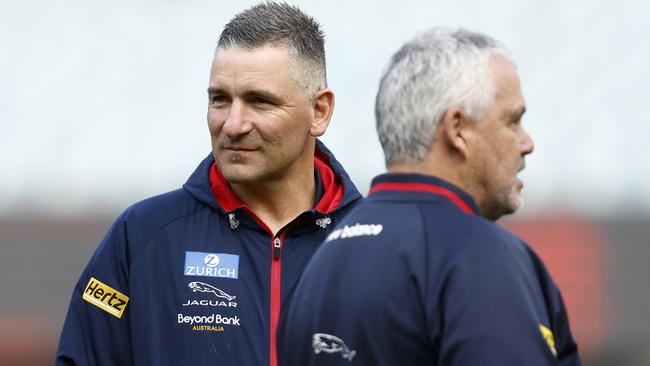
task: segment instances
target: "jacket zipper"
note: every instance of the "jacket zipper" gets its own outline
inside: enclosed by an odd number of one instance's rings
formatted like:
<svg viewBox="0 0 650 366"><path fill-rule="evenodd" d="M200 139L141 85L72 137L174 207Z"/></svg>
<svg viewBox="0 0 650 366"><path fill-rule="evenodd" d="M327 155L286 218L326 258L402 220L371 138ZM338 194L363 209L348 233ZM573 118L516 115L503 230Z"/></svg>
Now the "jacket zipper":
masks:
<svg viewBox="0 0 650 366"><path fill-rule="evenodd" d="M270 366L277 366L276 336L278 323L280 315L281 303L281 253L282 245L286 231L279 235L272 240L273 252L273 257L271 265L271 283L270 306Z"/></svg>
<svg viewBox="0 0 650 366"><path fill-rule="evenodd" d="M272 245L272 256L270 286L270 355L269 366L278 366L276 345L277 343L276 336L281 307L281 258L282 246L286 234L294 224L288 226L277 236L273 234L266 224L262 221L248 208L244 208L255 221L270 234L273 239L271 243Z"/></svg>
<svg viewBox="0 0 650 366"><path fill-rule="evenodd" d="M281 244L281 242L280 238L276 237L273 242L273 256L275 260L281 259L280 258Z"/></svg>

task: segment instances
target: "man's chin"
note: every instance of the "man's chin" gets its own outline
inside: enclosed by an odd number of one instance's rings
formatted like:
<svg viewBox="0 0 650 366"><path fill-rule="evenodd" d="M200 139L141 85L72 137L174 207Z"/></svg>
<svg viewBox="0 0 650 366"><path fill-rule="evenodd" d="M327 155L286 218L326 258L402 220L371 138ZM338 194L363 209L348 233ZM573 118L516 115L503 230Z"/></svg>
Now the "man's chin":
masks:
<svg viewBox="0 0 650 366"><path fill-rule="evenodd" d="M243 184L241 185L252 183L256 181L255 177L252 177L248 175L244 174L229 174L223 173L224 178L231 184Z"/></svg>
<svg viewBox="0 0 650 366"><path fill-rule="evenodd" d="M522 210L525 205L525 199L520 194L517 207L515 208L515 212L518 211Z"/></svg>
<svg viewBox="0 0 650 366"><path fill-rule="evenodd" d="M516 192L510 201L510 209L508 213L506 214L512 214L516 212L521 210L524 206L525 205L525 201L522 195L518 192Z"/></svg>
<svg viewBox="0 0 650 366"><path fill-rule="evenodd" d="M507 201L503 200L499 202L501 204L494 205L492 212L484 212L485 217L492 221L496 221L505 216L513 214L521 209L524 205L524 200L521 194L513 193L509 196Z"/></svg>
<svg viewBox="0 0 650 366"><path fill-rule="evenodd" d="M227 181L232 184L247 184L256 181L257 175L245 166L238 164L219 164L220 169L222 174Z"/></svg>

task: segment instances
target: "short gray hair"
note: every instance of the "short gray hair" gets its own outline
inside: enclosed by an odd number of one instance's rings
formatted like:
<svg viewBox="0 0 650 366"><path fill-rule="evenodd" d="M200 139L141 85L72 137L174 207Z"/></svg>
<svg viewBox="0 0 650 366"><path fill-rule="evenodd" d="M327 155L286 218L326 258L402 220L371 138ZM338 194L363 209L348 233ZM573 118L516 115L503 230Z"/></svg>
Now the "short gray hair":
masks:
<svg viewBox="0 0 650 366"><path fill-rule="evenodd" d="M500 56L514 65L508 50L500 43L491 37L462 29L434 28L415 37L392 56L381 79L376 99L375 112L377 132L384 151L386 164L417 162L423 160L431 149L439 121L447 110L457 105L472 121L481 121L494 99L495 87L488 66L488 62L491 56Z"/></svg>
<svg viewBox="0 0 650 366"><path fill-rule="evenodd" d="M304 88L307 93L314 93L327 85L326 78L326 68L324 44L324 35L318 22L312 17L306 14L297 7L284 2L280 3L268 1L253 6L239 13L226 24L219 38L217 49L234 47L249 50L268 45L281 46L286 47L289 52L296 60L290 66L299 85Z"/></svg>

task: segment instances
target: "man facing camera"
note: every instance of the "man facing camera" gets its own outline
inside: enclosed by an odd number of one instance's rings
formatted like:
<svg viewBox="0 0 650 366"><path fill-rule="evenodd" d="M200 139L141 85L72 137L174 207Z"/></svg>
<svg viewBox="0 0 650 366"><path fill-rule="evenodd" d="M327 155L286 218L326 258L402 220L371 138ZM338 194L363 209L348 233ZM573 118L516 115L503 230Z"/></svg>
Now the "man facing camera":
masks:
<svg viewBox="0 0 650 366"><path fill-rule="evenodd" d="M373 179L369 197L340 222L311 260L282 319L279 347L280 363L285 366L330 365L443 365L448 366L581 365L560 293L538 256L521 240L492 222L502 216L516 211L522 204L522 182L516 175L525 167L524 158L533 151L533 141L522 125L525 103L514 63L506 48L488 36L463 30L434 29L417 36L393 55L380 83L376 101L376 122L388 172Z"/></svg>
<svg viewBox="0 0 650 366"><path fill-rule="evenodd" d="M361 196L339 163L317 138L326 132L334 106L334 94L326 85L324 39L319 24L296 7L282 3L264 2L237 14L225 27L220 36L209 78L207 120L213 149L181 189L139 202L127 209L115 222L96 251L75 287L57 353L57 365L191 365L276 366L276 330L278 319L309 259L334 226Z"/></svg>

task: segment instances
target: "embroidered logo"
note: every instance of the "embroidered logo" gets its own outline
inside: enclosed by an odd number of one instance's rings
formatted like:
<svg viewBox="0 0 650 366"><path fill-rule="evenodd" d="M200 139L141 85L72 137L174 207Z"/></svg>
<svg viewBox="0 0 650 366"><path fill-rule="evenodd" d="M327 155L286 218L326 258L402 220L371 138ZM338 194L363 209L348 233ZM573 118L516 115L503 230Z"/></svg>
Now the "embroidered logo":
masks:
<svg viewBox="0 0 650 366"><path fill-rule="evenodd" d="M185 253L184 275L189 276L201 276L238 279L239 256L237 255L222 253L215 253L193 252L189 251Z"/></svg>
<svg viewBox="0 0 650 366"><path fill-rule="evenodd" d="M129 300L129 297L96 279L92 276L83 293L82 298L86 301L92 304L118 318L121 318Z"/></svg>
<svg viewBox="0 0 650 366"><path fill-rule="evenodd" d="M351 226L346 225L342 228L337 229L331 232L326 239L325 242L328 242L334 240L349 238L364 236L376 236L380 234L383 230L383 225L379 224L364 224L356 223L355 225Z"/></svg>
<svg viewBox="0 0 650 366"><path fill-rule="evenodd" d="M539 328L542 335L542 336L548 345L550 349L550 350L555 357L557 357L557 352L555 346L555 342L553 334L550 329L541 324L539 324Z"/></svg>
<svg viewBox="0 0 650 366"><path fill-rule="evenodd" d="M312 346L315 354L318 354L322 352L329 353L335 353L340 352L343 359L350 361L353 359L356 354L356 351L350 350L343 340L333 335L328 334L324 333L314 333L312 339Z"/></svg>
<svg viewBox="0 0 650 366"><path fill-rule="evenodd" d="M235 299L237 296L232 296L226 293L220 289L206 283L195 281L196 282L191 282L187 285L192 289L193 292L207 292L212 293L218 298L222 298L226 299L230 301Z"/></svg>

